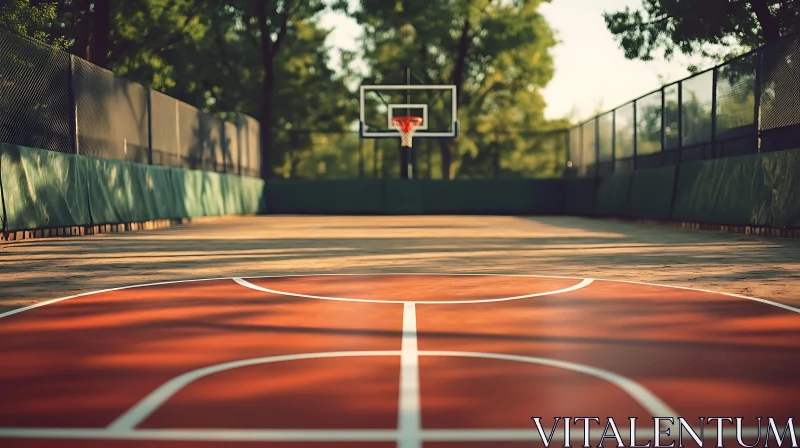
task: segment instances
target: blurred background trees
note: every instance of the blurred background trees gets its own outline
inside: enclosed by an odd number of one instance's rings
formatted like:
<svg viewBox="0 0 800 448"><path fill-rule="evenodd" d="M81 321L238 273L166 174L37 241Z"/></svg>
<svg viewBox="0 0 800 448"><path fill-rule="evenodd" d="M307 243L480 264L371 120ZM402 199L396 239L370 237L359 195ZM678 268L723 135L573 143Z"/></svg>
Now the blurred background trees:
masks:
<svg viewBox="0 0 800 448"><path fill-rule="evenodd" d="M557 39L539 10L543 0L75 0L0 0L0 26L66 50L131 80L225 118L223 111L239 111L261 120L263 177L309 177L374 175L396 158L391 142L361 142L352 134L358 111L357 84L390 82L406 63L425 83L457 85L461 131L458 140L427 141L419 147L418 158L425 174L435 178L558 175L565 159L564 133L550 132L570 127L569 119L547 120L544 115L545 104L541 91L555 75L551 51ZM648 60L656 52L704 52L721 60L731 56L731 45L742 52L800 28L800 7L796 0L705 0L697 3L678 0L642 0L642 9L610 12L605 17L609 31L614 34L628 57ZM325 46L329 31L319 24L322 14L335 10L351 16L364 30L357 54L343 52L341 67L331 67L332 49ZM352 71L350 62L357 59L367 68L365 73ZM750 99L739 99L745 110Z"/></svg>

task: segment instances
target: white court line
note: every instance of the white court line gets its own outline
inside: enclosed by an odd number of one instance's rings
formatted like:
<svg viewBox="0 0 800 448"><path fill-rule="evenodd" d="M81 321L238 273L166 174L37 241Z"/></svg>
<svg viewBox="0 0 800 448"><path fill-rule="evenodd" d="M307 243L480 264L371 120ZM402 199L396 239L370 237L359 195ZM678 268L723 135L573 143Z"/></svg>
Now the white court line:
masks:
<svg viewBox="0 0 800 448"><path fill-rule="evenodd" d="M359 429L347 430L326 429L320 430L311 429L289 430L285 429L263 430L239 429L140 429L128 431L110 431L106 429L41 428L0 428L0 438L67 439L147 440L197 441L324 441L397 441L397 430L363 430Z"/></svg>
<svg viewBox="0 0 800 448"><path fill-rule="evenodd" d="M65 297L48 300L2 313L0 313L0 318L2 318L33 309L47 305L71 299L109 292L153 286L169 285L174 284L209 281L220 280L229 280L225 278L201 278L203 279L183 280L176 280L159 282L126 286L105 289L78 294Z"/></svg>
<svg viewBox="0 0 800 448"><path fill-rule="evenodd" d="M267 278L329 276L389 276L393 275L402 276L420 275L427 276L487 276L510 277L566 279L579 280L583 277L567 276L557 276L522 274L484 273L407 273L365 273L361 274L351 273L332 273L298 274L255 276L245 277L250 279ZM798 313L800 313L800 308L795 307L766 299L759 298L733 293L682 286L625 280L601 278L593 277L593 280L598 281L616 283L624 283L687 290L729 296L758 302L774 306ZM432 303L430 302L419 302L422 303Z"/></svg>
<svg viewBox="0 0 800 448"><path fill-rule="evenodd" d="M581 364L548 358L533 357L516 355L473 352L449 351L420 351L419 356L433 356L489 359L511 361L543 365L568 370L585 374L610 382L621 389L653 416L664 417L676 417L680 416L664 402L642 385L633 380L613 372Z"/></svg>
<svg viewBox="0 0 800 448"><path fill-rule="evenodd" d="M563 276L554 276L519 274L473 273L367 273L361 274L339 273L293 274L246 277L251 279L260 278L298 277L329 276L410 275L475 276L493 276L539 278L551 278L581 280L581 277ZM50 300L5 312L0 314L0 318L6 317L42 306L75 298L108 292L137 288L184 283L219 280L235 280L235 278L227 277L207 278L185 280L178 280L132 285L88 292ZM617 283L625 283L695 291L740 298L774 306L800 314L800 308L794 307L765 299L731 293L681 286L633 281L593 278L598 281Z"/></svg>
<svg viewBox="0 0 800 448"><path fill-rule="evenodd" d="M351 351L347 352L328 352L282 355L241 360L209 366L191 371L183 374L170 380L149 394L113 422L106 427L111 433L131 431L143 421L172 396L190 383L209 375L237 368L262 364L286 361L326 358L377 356L400 356L400 351Z"/></svg>
<svg viewBox="0 0 800 448"><path fill-rule="evenodd" d="M399 441L399 433L395 430L374 430L354 429L346 430L326 429L322 430L312 429L291 430L281 429L141 429L119 432L111 432L106 429L84 428L43 428L27 427L4 428L0 427L0 438L43 439L129 440L156 441L226 441L230 442L251 441L271 442L275 441L364 442ZM514 428L494 429L485 429L425 429L420 432L420 438L424 441L537 441L542 442L536 428ZM646 444L653 436L653 428L638 427L636 433L637 442ZM578 441L583 439L583 429L581 424L570 427L570 440ZM754 427L743 427L742 436L749 439L757 437L760 428ZM712 425L705 428L704 439L713 442L716 438L716 426ZM553 441L563 441L563 422L553 435ZM736 436L735 428L723 428L723 438L732 438ZM627 442L630 436L630 430L619 428L619 435ZM602 428L592 427L589 435L593 437L602 435ZM662 443L677 439L677 434L671 431L670 436L663 436ZM694 443L689 435L684 432L684 442ZM762 438L766 433L766 428L761 428ZM800 427L795 431L800 434Z"/></svg>
<svg viewBox="0 0 800 448"><path fill-rule="evenodd" d="M556 359L491 353L451 351L419 351L417 347L417 336L414 304L406 304L404 308L403 331L403 339L401 351L371 351L327 352L285 355L239 360L205 367L182 374L168 381L152 392L114 421L106 429L112 433L131 431L179 391L198 379L217 373L242 367L277 362L327 358L385 356L401 356L400 390L398 412L398 425L404 437L409 437L410 442L418 441L421 422L418 356L431 356L490 359L543 365L586 374L616 385L653 416L664 417L675 417L680 416L660 399L642 385L633 380L616 373L590 366ZM408 447L419 446L409 444Z"/></svg>
<svg viewBox="0 0 800 448"><path fill-rule="evenodd" d="M431 429L422 431L422 437L425 442L436 441L464 442L475 441L542 441L541 437L536 429ZM654 434L652 419L648 426L643 419L636 430L636 442L640 444L647 444L648 439L652 441ZM570 426L570 441L583 440L584 432L582 423ZM628 425L627 421L620 422L615 420L621 437L625 443L630 441L630 430L621 426ZM756 438L759 433L759 427L742 427L742 438ZM717 432L715 424L705 428L703 436L705 440L715 441ZM563 419L561 420L551 440L557 442L564 441ZM590 427L590 436L592 441L598 441L603 432L604 427ZM677 448L678 432L671 431L669 436L662 435L661 442L666 444L675 439ZM733 438L737 435L735 428L723 428L723 438ZM684 429L683 436L684 444L688 442L695 443ZM553 425L542 423L543 429L549 430ZM767 428L761 428L761 436L764 437ZM700 428L693 427L699 435ZM685 445L690 447L694 445Z"/></svg>
<svg viewBox="0 0 800 448"><path fill-rule="evenodd" d="M397 301L370 299L359 299L338 297L320 296L282 291L263 287L253 284L242 278L237 277L232 279L237 283L242 286L258 291L281 295L305 298L350 302L405 304L409 303L422 305L429 304L462 304L485 303L508 301L558 294L574 291L586 287L592 283L595 279L587 278L572 286L557 290L493 299L485 299L454 301Z"/></svg>
<svg viewBox="0 0 800 448"><path fill-rule="evenodd" d="M415 303L406 303L404 307L403 322L403 332L401 350L401 362L398 414L399 448L422 448L422 442L420 438L421 419L418 348Z"/></svg>

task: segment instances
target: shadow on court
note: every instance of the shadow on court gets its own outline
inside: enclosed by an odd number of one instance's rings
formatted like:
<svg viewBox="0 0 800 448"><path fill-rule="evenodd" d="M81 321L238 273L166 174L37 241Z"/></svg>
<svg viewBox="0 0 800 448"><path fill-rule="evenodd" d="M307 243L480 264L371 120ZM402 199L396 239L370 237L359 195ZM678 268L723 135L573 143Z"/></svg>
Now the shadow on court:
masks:
<svg viewBox="0 0 800 448"><path fill-rule="evenodd" d="M269 216L228 219L146 232L6 243L0 246L0 264L2 268L0 310L47 299L111 287L170 280L305 273L450 273L485 272L592 277L664 283L746 294L795 304L800 303L800 240L773 239L671 228L613 221L555 217L426 216L372 217Z"/></svg>

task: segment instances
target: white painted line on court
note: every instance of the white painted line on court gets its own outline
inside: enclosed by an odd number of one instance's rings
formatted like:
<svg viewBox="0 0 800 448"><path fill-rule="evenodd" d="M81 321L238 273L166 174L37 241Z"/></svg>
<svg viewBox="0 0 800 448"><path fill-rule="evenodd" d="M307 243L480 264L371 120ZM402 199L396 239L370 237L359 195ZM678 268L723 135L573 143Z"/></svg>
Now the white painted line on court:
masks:
<svg viewBox="0 0 800 448"><path fill-rule="evenodd" d="M417 345L417 337L415 303L404 304L403 333L401 351L364 351L328 352L282 355L241 360L218 364L190 371L170 380L152 392L114 421L106 429L112 433L132 431L169 399L185 387L198 379L221 372L238 368L269 363L313 359L351 357L401 356L400 389L398 408L398 425L404 440L408 440L408 445L401 448L419 447L421 418L419 379L419 356L433 356L490 359L543 365L586 374L614 384L625 392L653 416L666 417L675 417L680 416L660 399L643 386L633 380L609 371L581 364L548 358L489 353L452 351L419 351Z"/></svg>
<svg viewBox="0 0 800 448"><path fill-rule="evenodd" d="M643 386L635 381L613 372L581 364L548 358L533 357L516 355L474 352L448 351L419 351L419 356L431 356L477 358L511 361L543 365L582 373L610 382L621 389L653 416L664 417L676 417L680 416L663 401Z"/></svg>
<svg viewBox="0 0 800 448"><path fill-rule="evenodd" d="M110 431L106 429L39 428L0 428L0 438L57 439L77 439L140 440L205 441L228 441L232 442L245 441L348 441L356 442L361 441L397 441L397 430L348 430L326 429L321 430L309 429L285 429L263 430L239 429L151 429L124 431Z"/></svg>
<svg viewBox="0 0 800 448"><path fill-rule="evenodd" d="M503 298L491 299L466 300L460 301L436 301L416 302L420 304L460 304L483 303L499 302L517 300L535 297L554 295L575 291L583 288L593 283L594 279L590 278L585 278L578 283L572 286L558 290L536 293Z"/></svg>
<svg viewBox="0 0 800 448"><path fill-rule="evenodd" d="M401 361L398 413L398 429L399 433L398 448L422 448L422 442L420 438L421 422L418 346L415 303L405 303L403 317L403 332L401 350Z"/></svg>
<svg viewBox="0 0 800 448"><path fill-rule="evenodd" d="M349 302L376 303L386 303L401 304L406 302L398 301L389 301L366 299L340 298L336 297L319 296L286 292L262 287L251 283L243 279L244 278L232 278L238 284L247 288L259 291L280 295L325 300Z"/></svg>
<svg viewBox="0 0 800 448"><path fill-rule="evenodd" d="M297 274L254 276L245 277L251 279L297 277L338 276L411 276L415 275L426 276L484 276L507 277L540 278L581 280L583 277L567 276L557 276L522 274L484 273L432 273L406 272L404 273L331 273ZM800 308L795 307L766 299L759 298L738 294L705 289L682 286L626 280L601 278L593 277L592 280L596 281L616 283L623 283L685 290L716 294L759 302L795 312L800 314ZM420 303L433 303L431 302L417 302Z"/></svg>
<svg viewBox="0 0 800 448"><path fill-rule="evenodd" d="M268 442L278 441L301 442L391 442L400 440L397 430L351 429L346 430L328 429L271 429L265 430L243 429L141 429L129 431L111 432L106 429L84 428L50 428L20 427L4 428L0 427L0 438L41 439L129 440L154 441L215 441L238 442L245 441ZM444 441L457 442L480 441L537 441L541 442L541 438L535 428L473 429L425 429L420 432L420 438L424 441ZM653 437L653 427L640 427L636 430L637 442L644 443ZM583 440L583 429L579 424L570 429L570 440ZM760 429L756 427L743 427L742 436L749 439L757 437ZM716 426L710 425L704 429L704 438L713 442L716 438ZM563 441L563 422L553 435L553 441ZM726 439L736 437L735 428L723 428L723 435ZM620 428L619 433L623 440L629 439L630 430ZM590 436L602 436L602 428L590 428ZM668 437L664 436L662 440L669 441L677 439L674 432ZM684 432L684 439L689 440L690 436ZM761 428L762 437L766 432L766 428ZM800 432L800 426L795 431Z"/></svg>
<svg viewBox="0 0 800 448"><path fill-rule="evenodd" d="M562 289L516 296L492 299L484 299L453 301L397 301L370 299L359 299L339 297L321 296L289 292L262 287L249 282L241 278L233 278L234 281L242 286L258 291L281 295L305 298L327 300L350 302L405 304L411 303L420 305L431 304L462 304L485 303L509 301L551 295L574 291L585 287L591 284L594 280L590 278L584 279L575 285Z"/></svg>
<svg viewBox="0 0 800 448"><path fill-rule="evenodd" d="M41 302L2 313L0 313L0 318L2 318L33 309L47 305L71 299L109 292L138 288L153 286L169 285L173 284L208 281L219 280L229 280L224 278L203 278L205 279L182 280L177 280L135 285L125 286L93 291L45 301Z"/></svg>
<svg viewBox="0 0 800 448"><path fill-rule="evenodd" d="M514 274L479 273L366 273L362 274L344 273L319 273L317 274L295 274L260 276L251 276L246 278L310 277L321 276L365 276L410 275L473 276L489 276L566 279L581 280L581 277ZM221 280L235 280L237 278L225 277L206 278L186 280L168 281L132 285L88 292L50 300L5 312L0 314L0 318L6 317L36 308L70 299L127 289L195 282ZM687 290L721 295L749 300L777 307L800 314L800 308L760 298L725 292L681 286L623 280L594 278L595 281L618 283L624 283ZM318 297L322 299L335 300L331 298ZM394 304L403 302L390 302ZM434 303L432 302L419 302L423 303Z"/></svg>
<svg viewBox="0 0 800 448"><path fill-rule="evenodd" d="M747 296L739 294L715 291L711 290L680 286L676 286L653 283L648 283L635 281L619 280L604 280L610 282L623 283L647 286L653 286L686 290L713 294L717 294L744 299L767 304L800 314L800 308L795 307L781 303L772 301L765 299Z"/></svg>
<svg viewBox="0 0 800 448"><path fill-rule="evenodd" d="M423 441L430 442L434 441L451 442L488 441L542 441L541 437L535 427L531 429L427 429L422 431ZM645 444L653 439L654 431L652 420L642 418L636 431L636 442ZM582 424L570 425L570 441L583 440L584 432ZM621 426L630 424L626 421L616 421L619 434L627 443L630 437L630 430ZM564 420L562 419L553 435L551 441L560 442L564 441ZM756 438L759 434L759 427L742 427L742 438ZM717 432L714 424L704 428L704 439L711 441L715 441ZM597 441L603 432L604 427L594 427L589 430L591 440ZM723 438L736 438L736 428L723 428ZM677 441L677 432L670 431L670 436L662 435L662 442ZM546 425L543 418L542 427L548 431L552 426L549 420ZM691 440L691 436L684 430L683 440ZM693 427L699 435L700 428L695 425ZM766 428L761 428L762 438L766 432Z"/></svg>
<svg viewBox="0 0 800 448"><path fill-rule="evenodd" d="M149 394L108 426L108 430L115 433L120 431L124 432L132 430L149 416L171 397L189 384L201 378L217 373L237 368L277 362L327 358L378 356L400 356L400 351L348 351L344 352L331 352L296 354L283 355L248 359L229 362L210 366L194 370L183 374L170 380Z"/></svg>

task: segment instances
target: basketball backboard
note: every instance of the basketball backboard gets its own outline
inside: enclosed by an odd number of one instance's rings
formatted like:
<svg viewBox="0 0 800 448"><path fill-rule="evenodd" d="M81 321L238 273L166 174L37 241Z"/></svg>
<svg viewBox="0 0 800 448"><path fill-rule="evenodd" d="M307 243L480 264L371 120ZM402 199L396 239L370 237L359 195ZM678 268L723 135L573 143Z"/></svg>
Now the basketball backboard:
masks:
<svg viewBox="0 0 800 448"><path fill-rule="evenodd" d="M400 138L399 132L392 124L392 118L399 116L417 116L423 118L423 123L414 131L413 138L456 138L458 130L456 87L451 85L361 85L360 90L360 134L362 138Z"/></svg>

